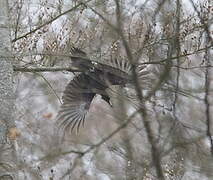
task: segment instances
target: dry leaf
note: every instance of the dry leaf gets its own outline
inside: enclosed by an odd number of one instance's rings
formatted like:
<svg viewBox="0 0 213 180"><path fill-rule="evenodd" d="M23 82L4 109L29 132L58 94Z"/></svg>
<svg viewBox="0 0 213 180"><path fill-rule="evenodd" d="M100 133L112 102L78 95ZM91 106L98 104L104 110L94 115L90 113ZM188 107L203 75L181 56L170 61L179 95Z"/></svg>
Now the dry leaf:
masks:
<svg viewBox="0 0 213 180"><path fill-rule="evenodd" d="M8 131L8 134L7 135L10 140L14 140L21 135L20 131L15 127L12 128L11 127Z"/></svg>

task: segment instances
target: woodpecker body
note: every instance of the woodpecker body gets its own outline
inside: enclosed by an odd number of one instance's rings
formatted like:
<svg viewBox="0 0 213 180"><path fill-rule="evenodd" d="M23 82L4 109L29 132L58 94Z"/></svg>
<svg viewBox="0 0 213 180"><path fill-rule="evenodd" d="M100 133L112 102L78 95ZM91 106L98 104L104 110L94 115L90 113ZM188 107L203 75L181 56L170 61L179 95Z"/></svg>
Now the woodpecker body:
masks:
<svg viewBox="0 0 213 180"><path fill-rule="evenodd" d="M124 86L128 83L132 83L131 72L131 65L126 61L120 61L116 59L110 61L106 64L95 62L91 60L87 57L86 53L76 48L72 48L72 53L73 55L71 59L74 66L83 70L83 72L73 78L67 86L64 92L62 99L63 99L63 103L57 117L57 122L60 128L64 130L69 129L73 130L76 126L79 131L80 126L84 124L85 117L89 109L91 103L96 94L101 95L103 100L104 100L111 105L109 96L105 90L112 85L119 85Z"/></svg>

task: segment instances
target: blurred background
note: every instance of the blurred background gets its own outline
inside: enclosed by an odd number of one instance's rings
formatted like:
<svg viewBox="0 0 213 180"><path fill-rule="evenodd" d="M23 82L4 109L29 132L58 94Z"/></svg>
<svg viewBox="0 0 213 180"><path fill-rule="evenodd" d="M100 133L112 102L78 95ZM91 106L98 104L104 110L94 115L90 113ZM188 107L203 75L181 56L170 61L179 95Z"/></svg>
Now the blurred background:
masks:
<svg viewBox="0 0 213 180"><path fill-rule="evenodd" d="M178 180L208 180L213 179L213 164L211 150L213 148L210 142L213 129L211 124L212 118L213 87L212 70L212 21L213 9L211 1L205 0L171 0L71 0L14 0L9 2L9 14L11 26L12 52L15 70L13 78L14 89L16 97L15 108L16 125L21 134L15 141L17 164L15 169L18 179L73 180L153 180L161 179ZM81 127L79 133L66 131L64 137L60 137L56 132L55 120L62 102L61 97L64 90L69 81L79 72L66 71L66 67L72 69L72 64L70 58L70 49L74 46L87 53L88 57L98 62L105 63L110 59L123 59L135 64L144 66L138 82L143 99L138 98L138 90L135 86L123 88L113 87L109 89L113 106L111 107L97 95L93 101L86 117L84 127ZM163 172L164 178L159 176L158 170ZM55 72L54 68L62 68ZM160 160L160 167L156 164ZM150 134L153 139L150 143ZM151 129L147 129L146 123ZM45 68L44 72L40 71Z"/></svg>

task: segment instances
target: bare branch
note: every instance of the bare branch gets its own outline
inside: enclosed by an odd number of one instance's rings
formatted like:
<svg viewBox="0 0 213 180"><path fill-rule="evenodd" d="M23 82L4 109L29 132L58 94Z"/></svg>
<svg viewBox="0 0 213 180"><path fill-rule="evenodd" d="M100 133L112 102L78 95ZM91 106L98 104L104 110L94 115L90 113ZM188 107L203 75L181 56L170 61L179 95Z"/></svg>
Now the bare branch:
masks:
<svg viewBox="0 0 213 180"><path fill-rule="evenodd" d="M143 107L144 107L144 99L142 94L141 89L138 78L136 70L136 68L133 56L130 48L128 42L127 42L123 32L123 27L122 22L120 18L121 15L120 2L119 0L115 0L116 8L117 22L118 28L117 26L118 31L117 32L120 36L124 46L128 59L132 65L132 77L134 82L135 88L137 95L139 101L142 106ZM164 180L163 170L162 169L160 155L157 148L155 141L153 132L149 121L147 115L146 109L144 108L141 108L139 112L142 120L144 124L148 139L148 140L151 145L151 149L152 157L157 174L158 178ZM159 12L160 8L165 1L163 0L156 9L154 19L158 12Z"/></svg>
<svg viewBox="0 0 213 180"><path fill-rule="evenodd" d="M213 47L211 46L207 46L207 47L199 49L193 52L189 53L185 53L181 54L178 56L171 57L163 59L163 60L158 61L146 62L140 63L141 65L150 64L161 64L168 61L173 60L175 60L179 58L185 57L199 53L201 53L207 49L209 49Z"/></svg>
<svg viewBox="0 0 213 180"><path fill-rule="evenodd" d="M208 49L206 49L205 55L204 57L206 66L205 71L205 95L204 100L206 108L205 111L206 116L206 120L207 126L206 133L210 141L210 146L212 157L213 155L213 136L211 132L211 127L212 125L210 111L210 102L209 98L210 94L210 83L211 71L209 70L209 66L211 66L210 63L210 53ZM206 39L207 43L207 45L210 39L208 37Z"/></svg>
<svg viewBox="0 0 213 180"><path fill-rule="evenodd" d="M81 2L75 6L68 10L60 14L48 21L32 30L26 33L25 34L18 37L12 40L12 42L14 42L18 40L26 37L31 34L36 32L36 31L49 24L56 20L60 17L75 10L79 7L82 6L82 5L87 3L91 1L92 0L89 0L84 3Z"/></svg>
<svg viewBox="0 0 213 180"><path fill-rule="evenodd" d="M176 37L175 38L176 42L175 43L177 59L177 63L176 72L177 72L176 79L176 90L174 95L175 97L174 96L173 109L173 115L176 121L177 119L178 121L178 118L176 114L176 104L178 100L178 93L177 93L179 89L179 85L180 69L180 54L181 52L179 35L180 33L180 11L181 7L180 0L176 0L176 20L175 24L176 22L175 32L176 30L175 35Z"/></svg>
<svg viewBox="0 0 213 180"><path fill-rule="evenodd" d="M181 69L186 70L196 69L209 68L213 68L213 65L208 65L210 66L199 66L187 67L177 66ZM175 65L171 66L174 67L178 67Z"/></svg>
<svg viewBox="0 0 213 180"><path fill-rule="evenodd" d="M50 154L39 159L40 160L46 160L48 158L57 157L63 155L71 154L75 154L77 155L77 159L74 161L74 165L73 165L72 169L68 170L63 176L63 177L67 175L65 174L71 173L74 168L76 167L77 163L78 160L84 156L89 153L96 148L100 147L102 145L107 141L113 137L115 135L121 130L126 127L139 112L138 110L134 112L122 123L122 124L110 133L110 134L103 138L97 143L91 146L87 149L84 151L78 151L72 150L61 152L58 153L58 152L51 154Z"/></svg>
<svg viewBox="0 0 213 180"><path fill-rule="evenodd" d="M131 115L117 128L111 133L107 136L105 137L99 142L95 144L89 148L85 151L84 151L82 155L86 155L84 154L88 153L94 149L100 146L104 143L110 139L115 135L121 130L127 126L132 120L136 115L136 114L140 112L138 110L134 112L133 111L132 115Z"/></svg>
<svg viewBox="0 0 213 180"><path fill-rule="evenodd" d="M56 67L20 67L14 66L13 69L14 71L19 72L33 72L31 73L40 72L52 72L63 71L76 72L80 72L82 71L76 68Z"/></svg>
<svg viewBox="0 0 213 180"><path fill-rule="evenodd" d="M61 105L62 103L62 101L61 101L59 96L57 94L52 86L45 77L41 74L37 72L35 73L40 76L47 84L50 89L51 89L53 93L59 101L60 103Z"/></svg>
<svg viewBox="0 0 213 180"><path fill-rule="evenodd" d="M208 38L210 43L211 43L212 46L213 44L213 40L211 36L211 32L210 34L208 23L206 23L204 19L201 15L195 4L193 0L190 0L191 3L193 7L199 18L201 23L203 24L204 28L205 32L206 30L207 38ZM210 7L210 2L209 5ZM209 16L210 18L210 15Z"/></svg>

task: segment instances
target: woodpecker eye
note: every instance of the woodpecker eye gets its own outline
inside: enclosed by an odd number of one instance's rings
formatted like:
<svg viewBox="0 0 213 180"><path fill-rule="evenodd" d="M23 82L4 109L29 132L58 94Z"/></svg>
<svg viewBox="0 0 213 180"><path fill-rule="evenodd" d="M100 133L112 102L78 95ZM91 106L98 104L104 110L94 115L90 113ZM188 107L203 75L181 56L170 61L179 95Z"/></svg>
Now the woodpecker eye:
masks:
<svg viewBox="0 0 213 180"><path fill-rule="evenodd" d="M95 67L96 65L97 67L98 63L93 61L92 63Z"/></svg>

